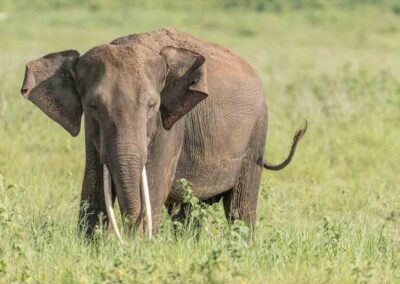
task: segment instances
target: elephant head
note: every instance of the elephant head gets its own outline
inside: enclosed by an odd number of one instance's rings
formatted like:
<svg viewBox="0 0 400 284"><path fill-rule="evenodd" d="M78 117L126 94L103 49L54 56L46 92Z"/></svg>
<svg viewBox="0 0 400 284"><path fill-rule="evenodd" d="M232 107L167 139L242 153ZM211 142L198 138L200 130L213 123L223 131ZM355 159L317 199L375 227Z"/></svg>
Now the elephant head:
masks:
<svg viewBox="0 0 400 284"><path fill-rule="evenodd" d="M167 131L183 116L207 97L203 56L195 52L171 46L163 47L160 51L132 44L120 45L108 44L95 47L82 56L75 50L70 50L49 54L27 64L21 94L30 100L52 119L61 125L73 136L79 135L82 114L85 114L86 143L91 143L95 147L104 166L105 184L113 182L120 207L121 213L130 226L136 226L141 222L140 218L142 207L140 180L146 163L148 146L154 135L158 124L162 124ZM105 186L106 196L112 210L110 189ZM113 225L113 212L108 210L109 219ZM108 168L111 176L107 176Z"/></svg>

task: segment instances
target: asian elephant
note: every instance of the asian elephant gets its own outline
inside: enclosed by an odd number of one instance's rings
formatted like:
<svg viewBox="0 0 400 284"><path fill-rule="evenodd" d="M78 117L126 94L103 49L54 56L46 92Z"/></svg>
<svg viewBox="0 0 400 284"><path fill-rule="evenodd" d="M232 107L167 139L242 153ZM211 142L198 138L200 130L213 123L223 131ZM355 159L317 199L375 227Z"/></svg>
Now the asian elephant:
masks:
<svg viewBox="0 0 400 284"><path fill-rule="evenodd" d="M127 228L142 231L144 222L144 205L141 179L144 167L147 171L153 229L157 230L162 207L169 209L175 204L182 202L183 194L174 187L174 180L181 178L189 180L193 186L193 194L201 200L211 203L223 199L225 213L228 220L240 219L251 224L255 222L258 193L262 169L279 170L288 165L294 154L297 145L306 130L306 124L295 133L289 155L281 164L273 165L263 158L268 123L267 108L261 82L253 68L240 57L224 47L202 41L172 28L165 28L154 31L129 35L91 49L82 56L74 49L49 54L27 64L21 93L73 136L79 135L82 113L84 117L86 152L86 164L81 197L80 224L86 235L91 236L96 225L114 219L113 212L107 211L106 201L113 203L116 197ZM103 195L103 182L110 183L108 195Z"/></svg>

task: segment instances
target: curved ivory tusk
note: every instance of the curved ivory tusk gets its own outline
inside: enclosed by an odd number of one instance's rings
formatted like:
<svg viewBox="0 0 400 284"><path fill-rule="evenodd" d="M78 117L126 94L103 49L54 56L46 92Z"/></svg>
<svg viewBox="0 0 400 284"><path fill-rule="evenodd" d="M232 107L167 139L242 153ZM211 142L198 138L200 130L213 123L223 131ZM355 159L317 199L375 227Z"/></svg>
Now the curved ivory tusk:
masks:
<svg viewBox="0 0 400 284"><path fill-rule="evenodd" d="M148 233L149 235L149 239L153 238L152 237L152 216L150 199L149 192L147 176L146 169L144 165L142 173L142 196L144 197L145 209L146 220Z"/></svg>
<svg viewBox="0 0 400 284"><path fill-rule="evenodd" d="M103 173L104 191L104 195L107 213L109 220L116 235L118 239L122 244L124 243L120 234L116 220L113 208L112 199L111 178L110 173L106 165L103 165Z"/></svg>

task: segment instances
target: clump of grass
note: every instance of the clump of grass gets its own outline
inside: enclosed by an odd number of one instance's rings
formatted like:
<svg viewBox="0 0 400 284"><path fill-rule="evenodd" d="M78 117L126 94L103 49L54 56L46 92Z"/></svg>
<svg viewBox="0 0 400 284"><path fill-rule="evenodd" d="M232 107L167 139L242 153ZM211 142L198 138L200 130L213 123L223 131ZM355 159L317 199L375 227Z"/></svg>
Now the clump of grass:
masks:
<svg viewBox="0 0 400 284"><path fill-rule="evenodd" d="M181 203L171 215L178 214L178 210L185 210L185 215L187 216L182 222L178 221L173 222L176 232L198 236L203 233L203 237L218 239L222 238L236 240L244 238L249 238L251 230L250 226L239 220L236 221L232 224L228 224L220 204L209 205L203 202L193 194L192 184L187 179L180 179L176 181L176 188L181 191L184 197L182 204Z"/></svg>

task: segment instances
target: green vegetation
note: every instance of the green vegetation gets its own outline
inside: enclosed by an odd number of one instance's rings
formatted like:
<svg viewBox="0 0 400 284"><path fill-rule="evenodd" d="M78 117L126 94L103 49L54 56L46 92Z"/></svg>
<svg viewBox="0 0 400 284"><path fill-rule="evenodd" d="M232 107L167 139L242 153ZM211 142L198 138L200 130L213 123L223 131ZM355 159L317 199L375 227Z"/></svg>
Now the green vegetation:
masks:
<svg viewBox="0 0 400 284"><path fill-rule="evenodd" d="M400 10L395 1L325 1L321 0L251 1L197 1L194 8L172 1L151 1L132 6L126 1L84 1L83 8L59 0L48 9L43 7L43 1L0 0L0 86L0 283L303 283L400 283L400 127ZM167 25L186 31L206 40L222 44L238 52L256 68L264 83L270 111L270 125L265 155L272 161L281 160L288 150L293 133L306 117L309 121L309 130L300 145L294 162L282 172L264 172L259 198L258 219L254 236L248 227L239 222L230 227L225 223L221 206L205 207L189 194L187 200L195 205L191 220L202 227L187 225L174 234L172 222L165 215L159 234L154 240L132 239L124 246L119 245L113 235L99 231L95 242L89 243L77 233L76 226L84 157L83 134L75 139L19 95L25 63L49 52L73 48L83 53L93 46L130 33L152 30ZM255 9L254 3L275 3L291 9ZM298 11L294 3L307 3ZM320 3L319 7L311 7L313 3Z"/></svg>
<svg viewBox="0 0 400 284"><path fill-rule="evenodd" d="M27 9L60 9L79 6L93 10L105 10L115 8L123 8L132 6L133 2L135 7L160 8L183 8L187 9L212 8L219 8L230 9L234 8L247 9L257 11L269 11L280 12L290 10L307 9L305 10L313 9L322 10L332 8L357 9L361 6L373 6L386 9L391 9L396 13L400 13L400 6L397 0L190 0L186 1L172 0L76 0L55 0L51 1L35 0L3 0L0 3L0 9L16 10Z"/></svg>

